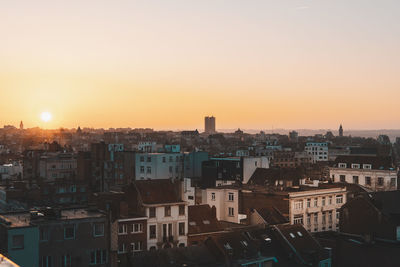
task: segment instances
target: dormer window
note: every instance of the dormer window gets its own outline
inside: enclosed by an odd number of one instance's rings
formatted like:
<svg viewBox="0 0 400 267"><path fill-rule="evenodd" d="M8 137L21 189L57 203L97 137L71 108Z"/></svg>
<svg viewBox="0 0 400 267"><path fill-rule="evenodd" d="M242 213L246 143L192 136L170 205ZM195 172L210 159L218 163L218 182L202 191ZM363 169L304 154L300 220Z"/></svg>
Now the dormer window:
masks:
<svg viewBox="0 0 400 267"><path fill-rule="evenodd" d="M353 169L360 169L360 164L352 164L351 167Z"/></svg>
<svg viewBox="0 0 400 267"><path fill-rule="evenodd" d="M363 169L372 169L372 168L371 164L363 164Z"/></svg>
<svg viewBox="0 0 400 267"><path fill-rule="evenodd" d="M347 168L347 164L345 163L339 163L338 166L340 168Z"/></svg>

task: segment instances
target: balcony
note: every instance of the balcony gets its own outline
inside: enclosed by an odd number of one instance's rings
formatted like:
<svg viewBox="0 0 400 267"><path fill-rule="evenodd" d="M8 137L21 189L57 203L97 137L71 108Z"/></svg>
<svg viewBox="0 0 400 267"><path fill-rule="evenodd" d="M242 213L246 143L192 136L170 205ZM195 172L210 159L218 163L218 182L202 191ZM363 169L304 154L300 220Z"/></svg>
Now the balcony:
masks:
<svg viewBox="0 0 400 267"><path fill-rule="evenodd" d="M320 206L316 207L310 207L306 209L306 213L317 213L321 211L322 209L322 207L318 207Z"/></svg>

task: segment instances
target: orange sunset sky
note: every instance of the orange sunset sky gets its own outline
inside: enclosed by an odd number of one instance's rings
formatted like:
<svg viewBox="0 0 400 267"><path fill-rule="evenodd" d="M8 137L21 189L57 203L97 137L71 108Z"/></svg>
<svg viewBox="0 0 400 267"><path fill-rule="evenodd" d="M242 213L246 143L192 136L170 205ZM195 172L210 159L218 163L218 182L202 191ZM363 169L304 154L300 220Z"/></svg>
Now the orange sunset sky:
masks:
<svg viewBox="0 0 400 267"><path fill-rule="evenodd" d="M21 119L27 128L37 126L49 128L69 127L149 127L157 129L202 129L204 115L216 115L218 128L268 129L275 128L337 128L340 123L351 129L400 128L400 1L337 0L221 1L210 0L132 1L59 1L1 1L0 6L0 124L18 125ZM53 119L46 123L39 118L43 111L51 112Z"/></svg>

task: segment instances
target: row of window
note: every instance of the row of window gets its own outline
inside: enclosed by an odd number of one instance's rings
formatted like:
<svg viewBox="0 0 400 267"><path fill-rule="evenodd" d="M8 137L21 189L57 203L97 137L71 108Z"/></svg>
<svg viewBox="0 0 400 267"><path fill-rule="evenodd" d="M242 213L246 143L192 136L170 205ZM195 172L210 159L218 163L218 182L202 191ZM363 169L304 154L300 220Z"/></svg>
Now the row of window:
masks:
<svg viewBox="0 0 400 267"><path fill-rule="evenodd" d="M172 231L173 230L172 227L173 227L172 223L167 223L169 224L163 224L162 227L162 236L166 238L167 237L171 237L173 236ZM156 239L157 237L157 230L156 225L149 225L149 239ZM178 235L183 236L185 235L185 222L179 222L178 225Z"/></svg>
<svg viewBox="0 0 400 267"><path fill-rule="evenodd" d="M150 174L152 173L152 169L151 166L147 166L146 171L146 173ZM145 166L140 166L140 173L145 173ZM169 172L172 173L173 173L173 166L169 166ZM178 173L179 171L179 166L175 166L175 172Z"/></svg>
<svg viewBox="0 0 400 267"><path fill-rule="evenodd" d="M135 241L137 242L130 243L130 251L134 253L137 252L144 250L143 241ZM127 245L124 243L120 243L118 247L118 254L120 254L128 252L127 249Z"/></svg>
<svg viewBox="0 0 400 267"><path fill-rule="evenodd" d="M306 219L306 226L311 226L311 224L312 218L314 223L315 228L318 224L319 217L319 213L313 213L311 214L307 214ZM322 220L322 224L325 225L327 222L327 220L329 224L332 224L333 220L333 212L331 211L327 211L329 212L322 212L321 216ZM294 218L293 223L296 224L303 224L304 226L303 219L303 215L296 215ZM339 211L336 211L336 223L337 221L338 223L340 214Z"/></svg>
<svg viewBox="0 0 400 267"><path fill-rule="evenodd" d="M143 224L141 223L136 223L131 225L131 233L142 233L143 231ZM119 228L118 233L120 235L129 233L128 232L128 224L119 224Z"/></svg>
<svg viewBox="0 0 400 267"><path fill-rule="evenodd" d="M75 239L75 225L69 225L64 227L64 239L67 240L71 239ZM96 237L104 236L104 224L102 223L96 223L94 224L93 225L93 236ZM49 229L47 228L40 228L39 235L40 242L41 241L48 241L49 239Z"/></svg>
<svg viewBox="0 0 400 267"><path fill-rule="evenodd" d="M379 186L384 186L384 178L382 177L378 177L376 181L376 185ZM370 176L365 176L365 185L371 186L372 185L371 178ZM355 184L359 184L359 176L352 176L352 182ZM396 185L396 182L397 178L390 178L390 186L392 187ZM346 182L346 175L340 175L339 178L340 178L340 182ZM334 177L335 176L331 177L334 178Z"/></svg>
<svg viewBox="0 0 400 267"><path fill-rule="evenodd" d="M334 204L333 203L333 196L329 196L327 197L321 197L321 206L330 205ZM309 197L306 201L307 208L310 208L313 202L313 207L318 207L318 198L314 198L313 200L310 198ZM297 210L299 210L303 209L303 200L296 200L294 204L294 208ZM343 202L343 195L336 195L336 204L342 204Z"/></svg>
<svg viewBox="0 0 400 267"><path fill-rule="evenodd" d="M351 168L356 169L360 169L361 165L359 164L351 164ZM362 167L363 165L363 169L372 169L372 165L370 164L363 164ZM338 166L340 168L347 168L347 163L339 163Z"/></svg>
<svg viewBox="0 0 400 267"><path fill-rule="evenodd" d="M234 200L234 193L230 192L228 194L228 201L229 201L233 202ZM216 194L217 193L213 192L211 194L211 200L214 201L216 200Z"/></svg>
<svg viewBox="0 0 400 267"><path fill-rule="evenodd" d="M156 207L150 207L149 210L149 218L155 218L156 216L156 211L157 211ZM170 217L171 215L171 206L165 206L164 209L164 217ZM185 215L185 205L179 205L179 216L181 216Z"/></svg>
<svg viewBox="0 0 400 267"><path fill-rule="evenodd" d="M53 256L49 255L44 256L40 257L39 262L39 266L42 267L50 267L57 266L68 267L72 267L72 258L70 254L65 254L67 255L62 255L60 261L61 264L59 266L56 262L56 260ZM107 250L103 249L99 249L95 250L92 250L88 253L90 253L89 265L92 265L103 264L107 263Z"/></svg>
<svg viewBox="0 0 400 267"><path fill-rule="evenodd" d="M183 157L181 156L176 156L175 159L176 162L179 162L183 160ZM145 162L145 157L143 156L140 157L140 162ZM147 162L152 162L152 158L148 156L146 159ZM173 156L169 156L169 162L173 162L174 161ZM162 157L162 162L165 163L166 163L166 157Z"/></svg>

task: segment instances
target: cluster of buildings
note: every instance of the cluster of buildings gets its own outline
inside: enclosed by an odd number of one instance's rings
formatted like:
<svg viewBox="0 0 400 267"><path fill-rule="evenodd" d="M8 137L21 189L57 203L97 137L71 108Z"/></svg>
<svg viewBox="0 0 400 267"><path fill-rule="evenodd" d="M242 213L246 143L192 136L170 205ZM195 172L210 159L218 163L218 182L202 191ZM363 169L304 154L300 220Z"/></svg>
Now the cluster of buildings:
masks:
<svg viewBox="0 0 400 267"><path fill-rule="evenodd" d="M300 136L295 130L286 135L260 133L255 135L245 134L241 129L231 134L216 133L214 117L205 117L205 131L157 132L147 129L108 131L92 133L86 129L51 133L43 143L33 144L21 151L21 144L3 140L1 144L3 151L0 169L0 253L20 266L61 267L76 266L244 266L361 266L381 260L388 266L399 266L400 260L395 250L400 248L400 219L398 182L397 147L381 137L374 140L344 136L342 126L337 137L329 132L325 135ZM19 135L28 134L22 125L20 129L8 128L4 131ZM365 261L364 253L368 253L369 261ZM350 252L354 257L347 258Z"/></svg>

